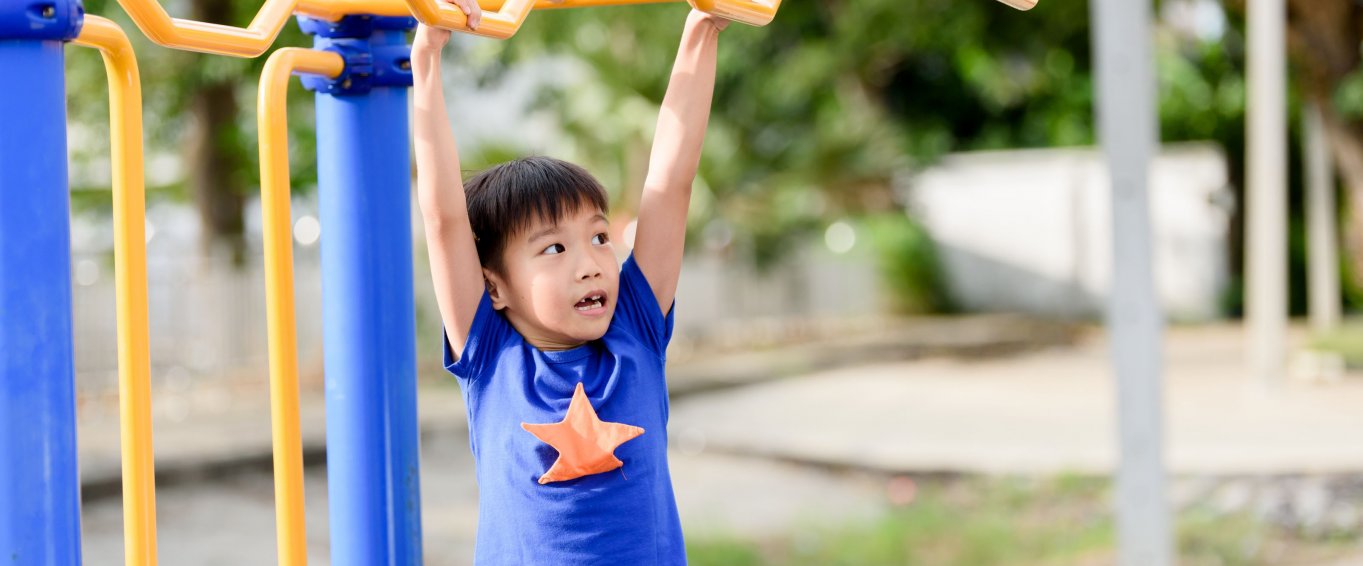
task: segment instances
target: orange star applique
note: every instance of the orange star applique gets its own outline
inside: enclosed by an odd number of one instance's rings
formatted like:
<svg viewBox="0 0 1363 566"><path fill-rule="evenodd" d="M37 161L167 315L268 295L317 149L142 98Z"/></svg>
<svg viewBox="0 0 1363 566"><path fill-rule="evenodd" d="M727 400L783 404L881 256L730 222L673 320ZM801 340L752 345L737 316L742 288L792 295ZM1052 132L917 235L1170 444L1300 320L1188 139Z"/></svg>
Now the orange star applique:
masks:
<svg viewBox="0 0 1363 566"><path fill-rule="evenodd" d="M584 392L583 383L578 383L565 416L560 423L538 424L521 423L523 428L558 451L559 456L547 472L539 478L538 483L542 485L551 482L568 480L612 470L622 466L623 462L614 456L613 451L620 445L644 433L642 428L625 424L601 421Z"/></svg>

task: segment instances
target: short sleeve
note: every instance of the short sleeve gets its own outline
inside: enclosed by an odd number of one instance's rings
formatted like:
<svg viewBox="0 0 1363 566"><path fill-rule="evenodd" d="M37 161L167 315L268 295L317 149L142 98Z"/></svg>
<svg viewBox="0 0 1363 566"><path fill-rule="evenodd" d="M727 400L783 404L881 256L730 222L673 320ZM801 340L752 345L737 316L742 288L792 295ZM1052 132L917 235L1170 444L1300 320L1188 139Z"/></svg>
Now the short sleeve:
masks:
<svg viewBox="0 0 1363 566"><path fill-rule="evenodd" d="M619 300L616 306L613 322L623 325L660 358L665 358L666 349L671 338L674 326L675 298L664 316L651 286L638 266L632 253L621 268L619 288Z"/></svg>
<svg viewBox="0 0 1363 566"><path fill-rule="evenodd" d="M495 359L498 354L515 335L514 330L510 325L493 306L489 295L485 289L478 305L461 357L455 361L447 332L442 328L442 345L444 366L447 371L464 380L473 381L480 377L487 368L495 367Z"/></svg>

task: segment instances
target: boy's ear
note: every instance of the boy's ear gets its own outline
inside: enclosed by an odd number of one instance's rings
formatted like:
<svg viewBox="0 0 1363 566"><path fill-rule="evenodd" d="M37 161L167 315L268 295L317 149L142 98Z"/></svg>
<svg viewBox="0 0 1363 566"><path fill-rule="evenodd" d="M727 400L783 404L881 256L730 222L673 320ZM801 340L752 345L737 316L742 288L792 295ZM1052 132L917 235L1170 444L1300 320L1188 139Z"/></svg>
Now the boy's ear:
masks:
<svg viewBox="0 0 1363 566"><path fill-rule="evenodd" d="M491 270L482 267L483 278L490 298L493 304L495 310L502 310L506 305L506 297L504 293L505 287L504 283L500 276Z"/></svg>

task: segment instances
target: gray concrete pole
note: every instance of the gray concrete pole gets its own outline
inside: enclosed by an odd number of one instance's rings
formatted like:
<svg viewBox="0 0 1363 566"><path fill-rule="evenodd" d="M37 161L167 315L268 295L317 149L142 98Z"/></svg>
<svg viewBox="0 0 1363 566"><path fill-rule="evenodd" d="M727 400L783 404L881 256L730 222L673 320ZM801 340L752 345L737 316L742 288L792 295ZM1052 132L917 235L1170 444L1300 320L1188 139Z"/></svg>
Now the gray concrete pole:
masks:
<svg viewBox="0 0 1363 566"><path fill-rule="evenodd" d="M1151 48L1151 13L1149 0L1097 0L1091 3L1097 84L1097 110L1099 137L1105 153L1112 187L1113 241L1114 260L1107 317L1116 381L1120 458L1116 481L1116 497L1119 555L1122 566L1166 566L1174 563L1163 457L1161 316L1154 286L1148 183L1149 168L1158 139L1153 52Z"/></svg>
<svg viewBox="0 0 1363 566"><path fill-rule="evenodd" d="M1308 238L1308 294L1311 328L1318 333L1328 332L1338 327L1341 316L1340 274L1339 270L1333 166L1320 110L1316 105L1308 104L1303 108L1304 160L1306 167L1306 203Z"/></svg>
<svg viewBox="0 0 1363 566"><path fill-rule="evenodd" d="M1284 0L1249 0L1247 19L1248 66L1247 113L1247 161L1246 288L1247 361L1253 381L1265 390L1280 387L1285 373L1287 311L1286 150L1285 22L1286 14Z"/></svg>

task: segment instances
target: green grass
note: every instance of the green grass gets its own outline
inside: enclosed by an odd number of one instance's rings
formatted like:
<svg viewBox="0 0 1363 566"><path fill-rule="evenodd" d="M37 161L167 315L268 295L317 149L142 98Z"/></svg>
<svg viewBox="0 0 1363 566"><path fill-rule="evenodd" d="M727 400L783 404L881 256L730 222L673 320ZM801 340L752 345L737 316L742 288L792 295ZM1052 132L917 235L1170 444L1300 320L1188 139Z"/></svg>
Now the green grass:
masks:
<svg viewBox="0 0 1363 566"><path fill-rule="evenodd" d="M1354 369L1363 368L1363 320L1355 319L1346 319L1335 331L1326 334L1313 337L1309 344L1311 349L1338 353L1343 357L1347 366Z"/></svg>
<svg viewBox="0 0 1363 566"><path fill-rule="evenodd" d="M691 565L746 566L772 565L817 566L941 565L946 566L987 565L1047 566L1052 565L1104 565L1117 563L1108 480L1070 476L1046 479L966 479L920 485L918 497L912 504L894 509L877 520L834 527L804 527L770 540L742 540L723 535L696 538L687 544ZM1177 517L1176 532L1180 565L1234 566L1280 563L1284 556L1305 556L1327 554L1357 540L1312 540L1257 522L1245 514L1221 515L1196 507Z"/></svg>

